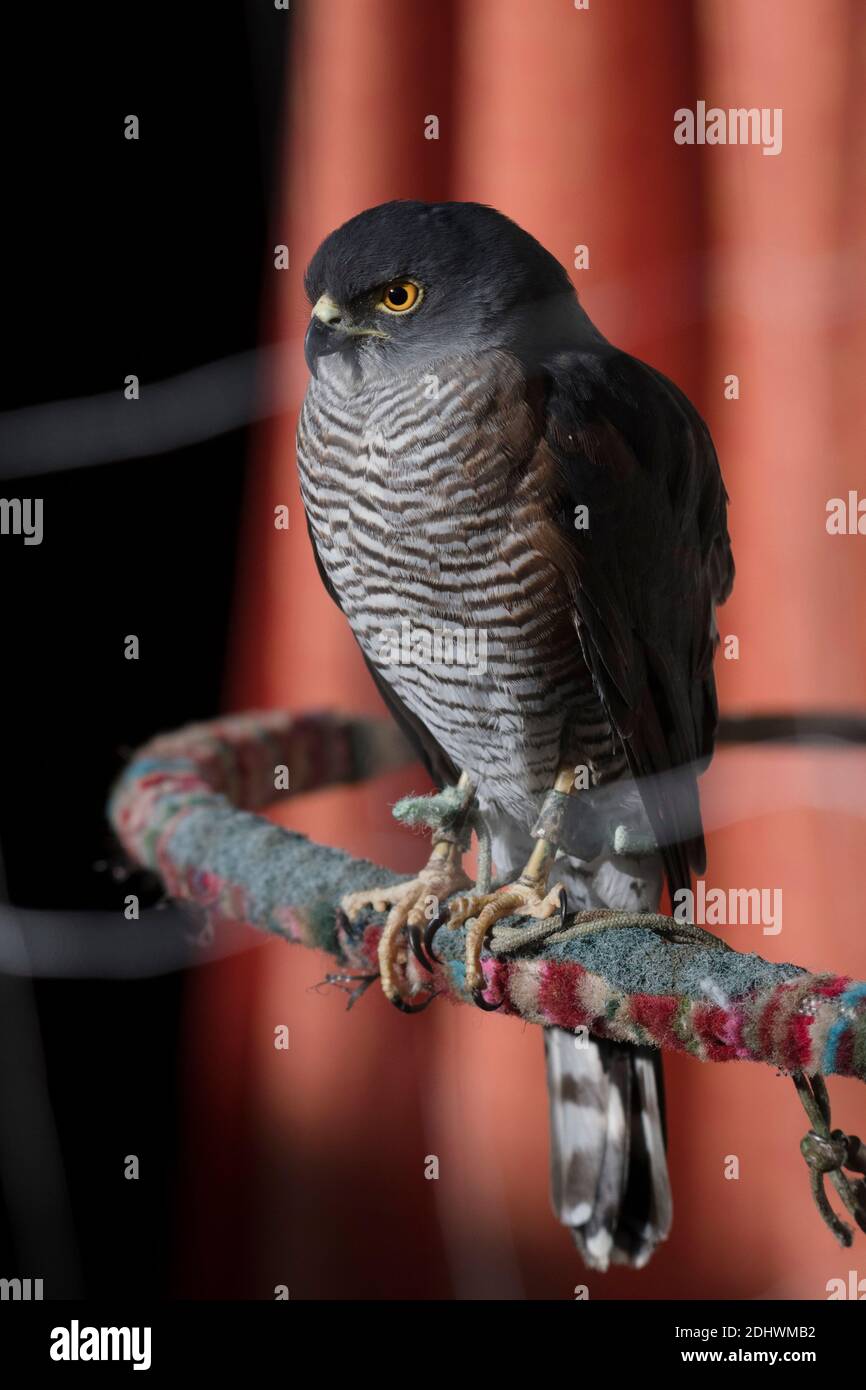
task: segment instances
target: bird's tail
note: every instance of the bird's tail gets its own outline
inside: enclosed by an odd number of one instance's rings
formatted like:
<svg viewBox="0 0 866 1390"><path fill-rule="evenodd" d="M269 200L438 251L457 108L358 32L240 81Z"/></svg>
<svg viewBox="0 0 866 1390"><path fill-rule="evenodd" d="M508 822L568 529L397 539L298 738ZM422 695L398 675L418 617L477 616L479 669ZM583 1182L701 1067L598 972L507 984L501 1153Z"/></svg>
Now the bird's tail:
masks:
<svg viewBox="0 0 866 1390"><path fill-rule="evenodd" d="M544 1031L550 1111L551 1200L558 1219L570 1228L579 1253L590 1268L605 1271L611 1262L642 1267L671 1230L672 1202L667 1168L661 1057L656 1049L579 1036L555 1027Z"/></svg>

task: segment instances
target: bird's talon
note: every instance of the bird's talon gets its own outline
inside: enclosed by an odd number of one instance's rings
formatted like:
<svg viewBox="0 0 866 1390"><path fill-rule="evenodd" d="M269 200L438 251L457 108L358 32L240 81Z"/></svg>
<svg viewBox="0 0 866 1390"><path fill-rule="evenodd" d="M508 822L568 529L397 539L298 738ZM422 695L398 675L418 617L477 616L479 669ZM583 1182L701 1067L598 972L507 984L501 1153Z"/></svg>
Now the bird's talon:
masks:
<svg viewBox="0 0 866 1390"><path fill-rule="evenodd" d="M420 1005L406 1005L403 997L407 991L401 985L410 952L425 971L432 973L434 967L426 951L422 930L425 923L425 903L431 896L442 904L453 892L471 885L460 866L459 857L443 858L434 852L428 863L416 878L348 895L342 899L341 907L349 918L371 904L376 911L388 909L377 948L380 979L384 993L402 1012L415 1013L427 1007L429 1000Z"/></svg>
<svg viewBox="0 0 866 1390"><path fill-rule="evenodd" d="M423 1012L433 1001L439 995L440 991L436 991L428 996L424 1001L416 1005L411 1004L398 995L388 995L389 1001L402 1012L408 1014L417 1014Z"/></svg>
<svg viewBox="0 0 866 1390"><path fill-rule="evenodd" d="M420 965L429 972L432 972L432 963L425 951L421 931L418 926L410 926L408 929L408 936L413 955Z"/></svg>
<svg viewBox="0 0 866 1390"><path fill-rule="evenodd" d="M465 925L466 987L477 1006L488 1011L496 1010L502 1004L490 1004L483 1000L481 956L489 934L498 921L511 915L544 918L552 916L559 910L564 919L568 905L563 885L557 884L545 894L542 884L538 881L520 880L495 892L463 898L454 904L458 911L449 918L448 926Z"/></svg>
<svg viewBox="0 0 866 1390"><path fill-rule="evenodd" d="M440 958L433 949L432 943L438 929L444 924L445 916L445 909L443 909L429 923L424 931L423 940L423 946L430 960L438 964L442 963Z"/></svg>
<svg viewBox="0 0 866 1390"><path fill-rule="evenodd" d="M483 992L483 986L476 986L471 991L471 996L476 1006L485 1011L495 1011L499 1009L503 1003L502 999L494 1003L485 1000Z"/></svg>

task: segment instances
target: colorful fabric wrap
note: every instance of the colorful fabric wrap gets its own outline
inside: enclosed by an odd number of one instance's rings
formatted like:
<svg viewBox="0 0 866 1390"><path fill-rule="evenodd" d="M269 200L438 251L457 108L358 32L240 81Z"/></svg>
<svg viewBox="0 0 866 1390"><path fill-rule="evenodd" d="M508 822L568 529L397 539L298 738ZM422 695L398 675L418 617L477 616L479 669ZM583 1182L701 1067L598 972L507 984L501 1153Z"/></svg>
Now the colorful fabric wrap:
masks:
<svg viewBox="0 0 866 1390"><path fill-rule="evenodd" d="M338 907L345 892L396 880L397 875L284 829L252 813L284 796L365 778L409 762L412 754L390 725L326 713L297 716L268 712L230 717L158 737L136 753L113 790L108 815L130 859L156 872L171 897L198 906L217 930L222 922L241 923L330 953L344 970L374 974L382 917L369 911L350 924ZM794 965L769 962L756 955L673 938L641 918L613 913L609 926L596 923L591 934L569 933L516 941L517 918L498 929L483 960L487 1000L501 1002L501 1011L534 1023L589 1030L597 1035L679 1051L707 1061L753 1060L783 1071L866 1076L866 985L832 972L811 973ZM463 930L439 929L433 946L441 960L431 978L409 953L407 985L420 993L432 987L464 1003ZM290 786L276 792L279 768L287 769Z"/></svg>

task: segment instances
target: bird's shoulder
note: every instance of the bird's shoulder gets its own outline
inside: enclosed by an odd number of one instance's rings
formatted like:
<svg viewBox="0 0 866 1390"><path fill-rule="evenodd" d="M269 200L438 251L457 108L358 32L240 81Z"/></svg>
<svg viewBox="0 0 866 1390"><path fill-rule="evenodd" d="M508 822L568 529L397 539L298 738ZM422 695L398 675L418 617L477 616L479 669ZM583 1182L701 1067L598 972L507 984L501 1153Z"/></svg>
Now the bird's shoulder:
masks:
<svg viewBox="0 0 866 1390"><path fill-rule="evenodd" d="M713 601L722 604L731 591L734 569L727 524L728 497L709 428L687 395L660 370L601 339L557 352L545 361L533 385L540 405L540 430L543 446L555 460L557 481L567 504L595 501L598 521L614 516L622 540L632 530L654 546L689 544L708 568Z"/></svg>

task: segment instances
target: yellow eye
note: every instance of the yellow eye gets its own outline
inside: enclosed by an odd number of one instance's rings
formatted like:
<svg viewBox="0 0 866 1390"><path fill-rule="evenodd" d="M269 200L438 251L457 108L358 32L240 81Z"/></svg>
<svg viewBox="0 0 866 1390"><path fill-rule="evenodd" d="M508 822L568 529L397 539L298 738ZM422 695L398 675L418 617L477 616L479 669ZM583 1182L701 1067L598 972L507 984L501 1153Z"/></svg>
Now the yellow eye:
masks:
<svg viewBox="0 0 866 1390"><path fill-rule="evenodd" d="M413 282L409 280L400 280L389 284L385 287L379 307L393 313L404 313L413 308L418 301L421 293L419 287Z"/></svg>

